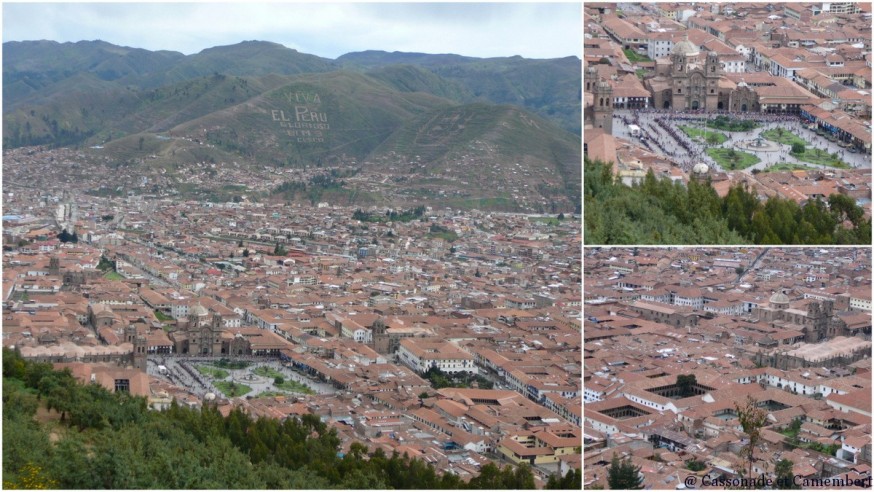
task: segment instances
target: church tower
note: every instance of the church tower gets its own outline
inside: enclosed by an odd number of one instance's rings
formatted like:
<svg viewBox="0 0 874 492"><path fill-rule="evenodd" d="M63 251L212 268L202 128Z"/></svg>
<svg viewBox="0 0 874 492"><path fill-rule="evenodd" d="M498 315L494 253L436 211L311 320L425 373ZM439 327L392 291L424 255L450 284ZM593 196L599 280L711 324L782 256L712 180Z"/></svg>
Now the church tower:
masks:
<svg viewBox="0 0 874 492"><path fill-rule="evenodd" d="M147 371L147 341L145 337L141 335L137 335L134 339L133 350L133 364L135 368L141 371Z"/></svg>
<svg viewBox="0 0 874 492"><path fill-rule="evenodd" d="M709 110L714 110L719 109L718 106L719 93L718 86L720 78L722 77L723 71L716 52L711 51L706 55L705 68L705 79L706 83L705 104L705 108Z"/></svg>
<svg viewBox="0 0 874 492"><path fill-rule="evenodd" d="M594 113L593 124L594 128L602 128L608 134L612 135L613 106L612 103L612 86L605 79L600 79L595 86L593 92L594 96L593 103L593 115Z"/></svg>
<svg viewBox="0 0 874 492"><path fill-rule="evenodd" d="M49 275L60 275L60 262L58 257L51 257L49 265Z"/></svg>
<svg viewBox="0 0 874 492"><path fill-rule="evenodd" d="M598 82L599 79L597 69L594 64L588 64L585 75L585 92L593 92L595 86Z"/></svg>
<svg viewBox="0 0 874 492"><path fill-rule="evenodd" d="M371 326L373 348L377 353L384 354L390 353L389 352L390 339L386 332L386 326L382 317L378 317Z"/></svg>

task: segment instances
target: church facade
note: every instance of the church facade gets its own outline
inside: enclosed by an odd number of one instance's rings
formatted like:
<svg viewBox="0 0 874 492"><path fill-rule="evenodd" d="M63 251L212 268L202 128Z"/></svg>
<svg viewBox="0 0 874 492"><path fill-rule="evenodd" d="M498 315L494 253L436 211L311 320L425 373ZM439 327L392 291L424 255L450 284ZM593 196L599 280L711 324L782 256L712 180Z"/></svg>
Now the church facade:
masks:
<svg viewBox="0 0 874 492"><path fill-rule="evenodd" d="M680 111L697 110L715 111L726 109L725 101L720 99L719 83L724 73L716 53L710 51L701 64L699 49L687 39L675 44L668 64L664 60L657 64L656 77L647 81L647 85L653 96L654 107L660 109L671 109Z"/></svg>

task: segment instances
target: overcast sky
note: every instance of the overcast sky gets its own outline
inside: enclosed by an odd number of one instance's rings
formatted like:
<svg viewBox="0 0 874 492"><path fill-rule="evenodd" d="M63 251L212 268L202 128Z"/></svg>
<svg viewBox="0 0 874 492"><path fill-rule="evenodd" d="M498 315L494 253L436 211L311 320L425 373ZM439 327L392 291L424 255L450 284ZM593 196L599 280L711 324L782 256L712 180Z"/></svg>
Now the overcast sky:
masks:
<svg viewBox="0 0 874 492"><path fill-rule="evenodd" d="M234 44L244 40L272 41L305 53L331 58L353 51L374 50L457 54L479 57L520 55L527 58L553 58L580 55L582 42L580 2L565 3L197 3L11 3L3 1L3 42L46 39L62 42L98 39L119 45L156 50L169 50L192 54L213 46Z"/></svg>

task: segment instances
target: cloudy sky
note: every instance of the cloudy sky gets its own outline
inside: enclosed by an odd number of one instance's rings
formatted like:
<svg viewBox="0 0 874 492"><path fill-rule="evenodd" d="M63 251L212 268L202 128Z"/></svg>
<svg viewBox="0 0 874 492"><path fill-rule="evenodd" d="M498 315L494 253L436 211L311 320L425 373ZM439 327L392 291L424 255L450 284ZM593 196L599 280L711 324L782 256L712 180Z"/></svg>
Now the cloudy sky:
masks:
<svg viewBox="0 0 874 492"><path fill-rule="evenodd" d="M435 53L454 53L468 56L485 57L520 55L529 58L551 58L581 55L581 3L211 3L3 3L3 42L45 39L62 42L98 39L119 45L156 50L170 50L191 54L213 46L234 44L244 40L272 41L303 52L331 58L353 51L376 50Z"/></svg>

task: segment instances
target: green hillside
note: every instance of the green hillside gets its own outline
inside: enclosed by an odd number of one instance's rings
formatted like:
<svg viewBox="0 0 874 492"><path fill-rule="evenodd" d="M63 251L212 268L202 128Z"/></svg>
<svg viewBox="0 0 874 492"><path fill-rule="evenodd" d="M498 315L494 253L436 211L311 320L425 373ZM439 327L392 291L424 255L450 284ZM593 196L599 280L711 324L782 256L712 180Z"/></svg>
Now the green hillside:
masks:
<svg viewBox="0 0 874 492"><path fill-rule="evenodd" d="M129 76L134 77L163 71L185 58L181 53L166 51L155 51L117 46L101 41L82 41L74 43L59 43L52 41L21 41L3 43L3 97L5 110L41 98L43 89L64 90L66 80L79 74L86 73L104 81L115 81Z"/></svg>
<svg viewBox="0 0 874 492"><path fill-rule="evenodd" d="M209 48L180 60L166 71L154 72L144 77L126 79L125 83L134 84L144 88L154 88L177 82L219 73L228 75L247 76L259 76L272 74L289 75L318 72L326 72L336 70L337 66L330 60L296 51L276 43L260 41L246 41L233 45Z"/></svg>
<svg viewBox="0 0 874 492"><path fill-rule="evenodd" d="M567 130L576 133L580 132L581 90L581 60L575 57L536 60L526 59L518 56L481 59L448 54L433 54L372 51L345 54L337 59L342 66L361 70L372 70L399 64L415 65L463 88L464 92L452 96L460 102L486 101L498 104L514 104L530 109L543 117L554 121Z"/></svg>

